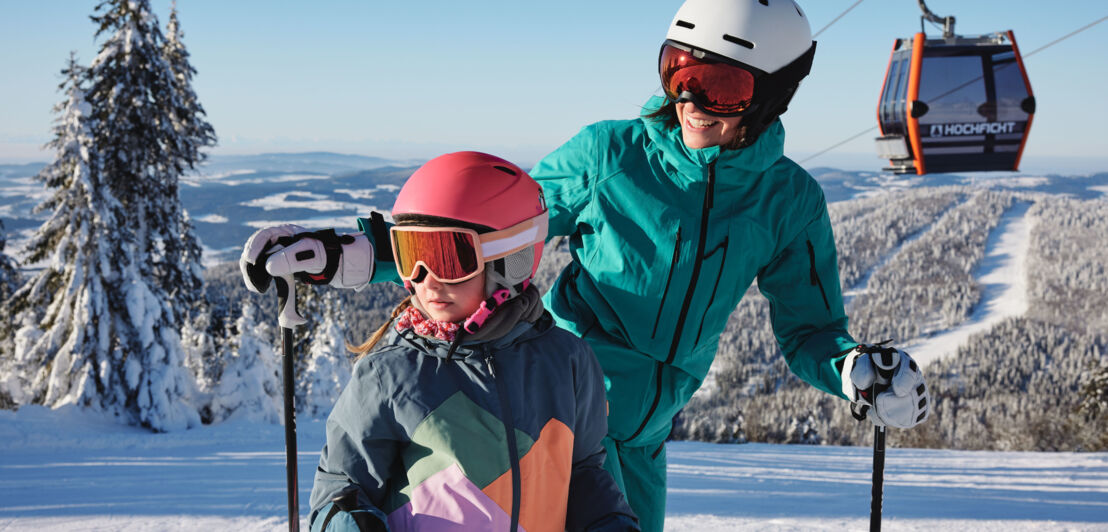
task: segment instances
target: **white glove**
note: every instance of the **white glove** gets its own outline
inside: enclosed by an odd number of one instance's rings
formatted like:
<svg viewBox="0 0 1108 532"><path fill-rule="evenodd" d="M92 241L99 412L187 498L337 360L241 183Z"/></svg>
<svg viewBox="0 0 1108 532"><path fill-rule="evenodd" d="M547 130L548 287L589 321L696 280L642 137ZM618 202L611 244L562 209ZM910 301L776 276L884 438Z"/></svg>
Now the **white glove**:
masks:
<svg viewBox="0 0 1108 532"><path fill-rule="evenodd" d="M906 353L891 347L860 345L845 358L842 371L843 393L859 406L860 416L867 417L876 425L886 425L899 428L910 428L925 421L930 414L930 400L924 377L917 363Z"/></svg>
<svg viewBox="0 0 1108 532"><path fill-rule="evenodd" d="M287 224L260 229L245 244L240 261L240 268L247 288L258 293L266 292L272 277L295 276L299 281L311 284L327 284L341 288L363 288L373 275L375 256L373 246L364 233L338 235L333 229L311 232L297 225Z"/></svg>

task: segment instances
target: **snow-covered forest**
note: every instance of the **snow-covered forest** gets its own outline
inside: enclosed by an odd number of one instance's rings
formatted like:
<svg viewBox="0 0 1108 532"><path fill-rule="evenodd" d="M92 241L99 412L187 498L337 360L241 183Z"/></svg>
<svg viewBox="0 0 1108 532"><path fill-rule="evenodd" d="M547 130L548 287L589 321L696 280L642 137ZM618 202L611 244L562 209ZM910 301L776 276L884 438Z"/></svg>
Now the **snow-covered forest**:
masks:
<svg viewBox="0 0 1108 532"><path fill-rule="evenodd" d="M995 325L945 357L925 366L934 406L932 419L911 431L890 431L890 441L897 446L1008 450L1102 450L1108 448L1108 424L1104 387L1108 366L1104 353L1108 345L1108 281L1104 267L1108 254L1102 243L1108 235L1108 200L1078 200L1060 195L952 187L910 189L831 205L844 291L857 294L848 303L852 334L861 341L877 342L892 338L899 346L965 322L980 301L983 288L977 279L987 239L1003 214L1017 204L1031 204L1025 213L1033 227L1024 266L1028 289L1028 312ZM808 387L789 373L768 324L768 304L753 288L732 317L709 381L675 423L674 438L710 441L746 441L864 445L869 438L869 425L853 419L845 403Z"/></svg>
<svg viewBox="0 0 1108 532"><path fill-rule="evenodd" d="M216 143L215 133L191 87L193 69L174 10L163 32L145 0L108 0L95 9L100 52L87 67L71 56L65 66L52 143L57 156L34 176L45 193L35 212L42 222L13 254L0 220L0 408L77 405L107 412L121 422L162 432L233 420L280 423L281 394L276 295L246 292L236 263L202 264L201 241L181 200L181 182L206 166L204 150ZM902 446L1010 450L1108 450L1108 277L1104 265L1108 260L1108 200L1040 191L927 182L911 187L882 187L830 205L852 334L860 341L911 345L976 320L989 288L981 279L991 238L1006 216L1016 216L1030 228L1025 256L1019 257L1026 306L969 338L947 356L924 365L935 406L931 420L913 431L891 431L891 445ZM718 442L752 442L866 445L871 425L853 420L845 402L815 390L791 376L769 326L768 305L754 286L733 313L708 380L674 424L673 438ZM403 294L395 285L376 285L354 293L299 285L300 312L310 320L295 335L296 404L301 416L323 419L352 370L344 342L361 343L384 319ZM374 200L373 189L393 190L414 167L338 176L330 186L350 204ZM268 197L240 203L269 209L269 197L291 203L308 198L296 215L315 213L308 204L327 204L311 192L290 193L296 182L271 181ZM570 258L558 241L552 242L535 283L546 288ZM226 182L194 195L226 195Z"/></svg>

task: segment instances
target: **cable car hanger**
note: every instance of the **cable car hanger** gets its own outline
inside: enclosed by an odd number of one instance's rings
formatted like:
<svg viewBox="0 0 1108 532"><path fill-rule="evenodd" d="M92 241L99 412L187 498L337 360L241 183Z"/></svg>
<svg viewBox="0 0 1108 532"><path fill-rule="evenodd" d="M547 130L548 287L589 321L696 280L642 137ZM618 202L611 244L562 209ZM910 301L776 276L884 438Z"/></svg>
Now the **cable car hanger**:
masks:
<svg viewBox="0 0 1108 532"><path fill-rule="evenodd" d="M921 32L908 39L895 39L877 111L878 122L882 135L876 139L878 154L890 162L889 170L895 173L917 173L1017 170L1035 110L1034 96L1012 30L977 36L959 36L954 33L954 16L940 17L929 10L923 0L917 0L921 10ZM924 20L943 24L942 39L928 39L923 30Z"/></svg>
<svg viewBox="0 0 1108 532"><path fill-rule="evenodd" d="M921 33L924 33L924 20L943 24L943 39L949 39L954 37L954 33L955 17L951 16L944 17L940 17L931 12L926 5L924 0L918 0L919 6L923 13L921 16Z"/></svg>

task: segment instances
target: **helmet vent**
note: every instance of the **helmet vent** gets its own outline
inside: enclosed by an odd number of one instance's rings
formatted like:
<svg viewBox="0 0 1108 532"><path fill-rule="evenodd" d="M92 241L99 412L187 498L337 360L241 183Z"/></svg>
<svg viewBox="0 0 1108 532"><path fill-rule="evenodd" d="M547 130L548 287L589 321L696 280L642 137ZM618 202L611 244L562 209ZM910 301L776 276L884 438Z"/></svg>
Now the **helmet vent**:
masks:
<svg viewBox="0 0 1108 532"><path fill-rule="evenodd" d="M678 20L675 24L676 26L688 29L692 29L695 28L695 24L682 20Z"/></svg>
<svg viewBox="0 0 1108 532"><path fill-rule="evenodd" d="M760 3L763 5L768 7L769 5L769 4L768 0L759 0L759 4Z"/></svg>
<svg viewBox="0 0 1108 532"><path fill-rule="evenodd" d="M508 174L513 176L517 176L519 174L513 170L507 167L498 165L494 165L493 168L494 168Z"/></svg>
<svg viewBox="0 0 1108 532"><path fill-rule="evenodd" d="M750 49L755 49L755 44L747 40L727 34L724 34L723 37L724 40L744 47Z"/></svg>

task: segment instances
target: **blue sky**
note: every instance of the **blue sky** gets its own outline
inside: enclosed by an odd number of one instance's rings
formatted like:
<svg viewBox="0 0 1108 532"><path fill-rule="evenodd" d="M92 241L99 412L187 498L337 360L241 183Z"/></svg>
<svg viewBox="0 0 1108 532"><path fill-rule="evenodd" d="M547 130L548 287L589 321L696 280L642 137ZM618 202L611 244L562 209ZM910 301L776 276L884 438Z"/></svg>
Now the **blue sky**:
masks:
<svg viewBox="0 0 1108 532"><path fill-rule="evenodd" d="M460 149L480 149L529 165L593 121L634 117L649 96L659 91L656 70L657 51L679 0L521 2L517 1L446 1L396 2L340 0L310 3L281 0L178 0L179 17L197 74L193 84L220 139L215 154L324 150L399 158L426 157ZM921 28L916 0L865 0L820 35L815 65L784 119L787 132L786 153L798 161L876 125L875 110L893 39L912 35ZM4 1L0 10L0 161L48 160L41 147L49 138L60 73L72 49L86 65L99 50L90 16L96 3L66 0ZM1108 170L1108 100L1108 61L1103 60L1108 21L1027 58L1026 63L1039 106L1022 164L1024 171ZM1025 55L1108 13L1108 5L1101 0L1062 0L1051 5L1031 0L930 0L927 5L938 15L956 15L958 34L976 34L1012 29ZM876 130L804 164L878 170L882 165L871 145ZM853 4L855 0L802 0L815 32ZM164 27L170 0L151 1ZM928 24L929 36L939 32Z"/></svg>

